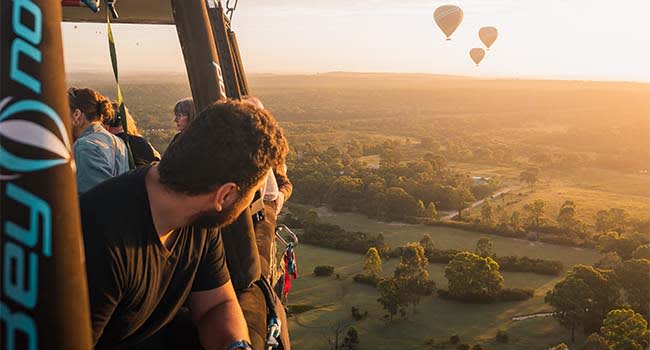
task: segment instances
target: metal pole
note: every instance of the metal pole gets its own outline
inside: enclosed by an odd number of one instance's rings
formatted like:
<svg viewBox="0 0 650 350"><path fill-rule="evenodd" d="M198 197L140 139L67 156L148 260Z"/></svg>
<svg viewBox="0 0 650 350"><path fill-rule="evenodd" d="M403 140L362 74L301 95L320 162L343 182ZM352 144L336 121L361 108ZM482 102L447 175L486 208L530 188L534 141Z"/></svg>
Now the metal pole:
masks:
<svg viewBox="0 0 650 350"><path fill-rule="evenodd" d="M226 93L221 72L220 61L218 56L205 2L201 0L171 0L172 11L183 54L189 81L197 113L221 98L226 98Z"/></svg>

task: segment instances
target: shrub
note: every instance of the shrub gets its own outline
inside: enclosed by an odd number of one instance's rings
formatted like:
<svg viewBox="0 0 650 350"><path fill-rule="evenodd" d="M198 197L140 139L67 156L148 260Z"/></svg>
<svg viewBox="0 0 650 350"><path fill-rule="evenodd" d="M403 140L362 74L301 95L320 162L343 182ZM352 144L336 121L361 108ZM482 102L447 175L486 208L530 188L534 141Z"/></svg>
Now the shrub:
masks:
<svg viewBox="0 0 650 350"><path fill-rule="evenodd" d="M298 314L312 310L316 308L315 306L303 304L291 304L287 307L289 315L290 314Z"/></svg>
<svg viewBox="0 0 650 350"><path fill-rule="evenodd" d="M381 251L386 247L382 234L370 234L362 232L353 232L347 231L337 225L322 223L310 223L304 225L304 233L299 236L302 242L324 247L347 251L355 253L365 254L369 248L374 247Z"/></svg>
<svg viewBox="0 0 650 350"><path fill-rule="evenodd" d="M563 271L564 268L562 262L553 260L548 260L535 258L512 256L499 256L494 259L499 263L501 271L524 272L528 272L547 275L560 275Z"/></svg>
<svg viewBox="0 0 650 350"><path fill-rule="evenodd" d="M472 348L472 350L487 350L480 344L475 344Z"/></svg>
<svg viewBox="0 0 650 350"><path fill-rule="evenodd" d="M353 318L357 321L359 321L364 319L368 316L368 312L366 310L363 314L360 310L360 309L353 306L352 308L351 306L351 313Z"/></svg>
<svg viewBox="0 0 650 350"><path fill-rule="evenodd" d="M328 265L321 265L315 267L313 272L315 276L331 276L334 272L334 266Z"/></svg>
<svg viewBox="0 0 650 350"><path fill-rule="evenodd" d="M460 336L457 334L455 334L451 336L449 340L450 343L455 345L460 343Z"/></svg>
<svg viewBox="0 0 650 350"><path fill-rule="evenodd" d="M358 274L353 277L354 281L358 283L370 285L376 287L378 282L378 278L375 276L363 274Z"/></svg>
<svg viewBox="0 0 650 350"><path fill-rule="evenodd" d="M521 301L531 299L534 295L534 289L528 288L505 288L500 291L498 297L497 297L499 301Z"/></svg>
<svg viewBox="0 0 650 350"><path fill-rule="evenodd" d="M501 343L506 343L509 341L509 337L507 333L505 331L501 330L499 330L496 335L496 340Z"/></svg>
<svg viewBox="0 0 650 350"><path fill-rule="evenodd" d="M546 275L551 275L558 276L563 272L564 268L562 262L555 260L548 260L536 258L512 256L498 256L493 259L500 265L500 271L519 272L528 272ZM460 250L450 250L434 249L425 249L425 254L430 263L438 263L445 264L449 263ZM389 257L401 257L404 247L396 247L392 249L384 250L385 254Z"/></svg>
<svg viewBox="0 0 650 350"><path fill-rule="evenodd" d="M470 346L467 344L460 344L455 348L458 350L470 350Z"/></svg>

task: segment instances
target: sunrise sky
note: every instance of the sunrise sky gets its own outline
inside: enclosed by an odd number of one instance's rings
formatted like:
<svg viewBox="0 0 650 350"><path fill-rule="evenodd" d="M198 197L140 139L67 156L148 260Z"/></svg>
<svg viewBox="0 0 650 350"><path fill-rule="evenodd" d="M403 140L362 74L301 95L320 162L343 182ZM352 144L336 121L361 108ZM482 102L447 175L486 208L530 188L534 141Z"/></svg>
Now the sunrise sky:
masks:
<svg viewBox="0 0 650 350"><path fill-rule="evenodd" d="M240 0L233 22L248 73L314 73L334 71L365 72L399 72L445 74L489 77L544 78L603 80L650 81L650 0L481 0L433 1L406 0L398 1L376 0L366 1ZM171 26L116 25L114 29L122 71L185 71L175 29ZM65 23L63 28L66 68L68 72L83 70L110 70L105 25ZM448 43L435 25L432 14L436 7L445 4L454 4L462 7L466 18ZM478 69L467 54L471 48L482 46L477 33L481 26L496 26L500 36Z"/></svg>

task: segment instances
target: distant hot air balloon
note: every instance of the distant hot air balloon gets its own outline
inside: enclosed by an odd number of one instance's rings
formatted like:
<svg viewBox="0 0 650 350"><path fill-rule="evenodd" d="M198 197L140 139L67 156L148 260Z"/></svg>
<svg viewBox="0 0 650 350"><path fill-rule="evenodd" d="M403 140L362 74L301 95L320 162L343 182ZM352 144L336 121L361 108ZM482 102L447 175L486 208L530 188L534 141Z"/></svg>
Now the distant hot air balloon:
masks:
<svg viewBox="0 0 650 350"><path fill-rule="evenodd" d="M498 30L494 27L484 27L479 30L479 37L483 43L484 43L488 50L490 49L490 48L496 40L498 36Z"/></svg>
<svg viewBox="0 0 650 350"><path fill-rule="evenodd" d="M434 13L434 19L436 23L443 32L447 37L447 40L451 40L450 36L451 36L461 23L463 19L463 12L461 8L457 6L453 5L444 5L437 8Z"/></svg>
<svg viewBox="0 0 650 350"><path fill-rule="evenodd" d="M474 48L470 50L470 56L472 59L476 64L478 66L483 59L485 55L485 50L481 48Z"/></svg>

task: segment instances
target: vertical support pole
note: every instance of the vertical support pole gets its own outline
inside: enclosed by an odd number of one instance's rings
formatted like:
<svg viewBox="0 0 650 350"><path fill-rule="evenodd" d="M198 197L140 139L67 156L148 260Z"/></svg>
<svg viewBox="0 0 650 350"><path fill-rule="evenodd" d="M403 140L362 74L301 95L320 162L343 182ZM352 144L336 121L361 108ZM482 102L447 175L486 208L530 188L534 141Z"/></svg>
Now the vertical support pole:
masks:
<svg viewBox="0 0 650 350"><path fill-rule="evenodd" d="M75 175L73 169L71 119L66 91L61 30L61 2L41 0L1 1L0 15L0 144L0 348L8 350L21 349L92 349L92 341L89 303Z"/></svg>
<svg viewBox="0 0 650 350"><path fill-rule="evenodd" d="M219 60L205 2L201 0L171 0L172 11L185 63L192 94L197 112L202 110L216 101L227 97Z"/></svg>
<svg viewBox="0 0 650 350"><path fill-rule="evenodd" d="M243 95L247 95L251 93L250 92L246 74L245 73L241 57L235 32L229 29L228 32L229 40L233 55L235 58L234 63L235 61L238 82L240 90Z"/></svg>
<svg viewBox="0 0 650 350"><path fill-rule="evenodd" d="M210 22L211 22L212 32L214 38L221 64L227 96L234 99L240 99L242 96L238 79L236 58L233 53L228 34L229 29L229 25L226 18L220 1L214 0L206 0Z"/></svg>

